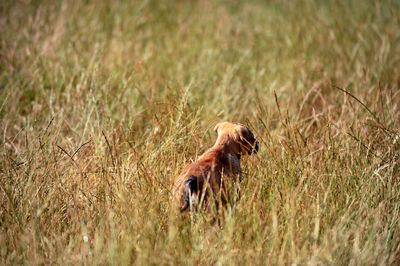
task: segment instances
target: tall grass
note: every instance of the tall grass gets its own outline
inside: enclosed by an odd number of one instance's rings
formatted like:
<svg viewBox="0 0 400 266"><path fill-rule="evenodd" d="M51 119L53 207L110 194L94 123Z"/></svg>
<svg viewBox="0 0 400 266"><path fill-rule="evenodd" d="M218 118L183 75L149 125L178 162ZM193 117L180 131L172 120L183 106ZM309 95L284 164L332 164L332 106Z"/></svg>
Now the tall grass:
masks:
<svg viewBox="0 0 400 266"><path fill-rule="evenodd" d="M400 4L396 1L59 1L28 1L1 1L0 6L0 137L0 264L239 264L332 264L337 265L400 264L399 106L400 102ZM185 164L194 160L216 139L212 128L216 123L225 120L243 122L250 126L262 143L260 153L242 161L244 174L241 200L227 211L220 228L210 225L207 213L196 213L186 220L170 214L170 184Z"/></svg>

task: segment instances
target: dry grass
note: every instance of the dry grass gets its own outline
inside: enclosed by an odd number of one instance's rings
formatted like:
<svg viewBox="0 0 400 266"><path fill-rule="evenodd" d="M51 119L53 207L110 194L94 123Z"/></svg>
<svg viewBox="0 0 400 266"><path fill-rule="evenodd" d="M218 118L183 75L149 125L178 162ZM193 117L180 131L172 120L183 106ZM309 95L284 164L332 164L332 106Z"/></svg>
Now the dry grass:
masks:
<svg viewBox="0 0 400 266"><path fill-rule="evenodd" d="M341 265L400 264L400 176L399 172L400 78L400 5L394 1L196 1L1 1L0 6L0 153L0 264L239 264L328 264ZM210 226L204 213L198 213L182 222L169 213L169 186L184 164L193 160L214 142L215 136L211 129L218 122L227 120L242 122L250 126L263 143L257 156L245 159L242 200L227 212L220 229Z"/></svg>

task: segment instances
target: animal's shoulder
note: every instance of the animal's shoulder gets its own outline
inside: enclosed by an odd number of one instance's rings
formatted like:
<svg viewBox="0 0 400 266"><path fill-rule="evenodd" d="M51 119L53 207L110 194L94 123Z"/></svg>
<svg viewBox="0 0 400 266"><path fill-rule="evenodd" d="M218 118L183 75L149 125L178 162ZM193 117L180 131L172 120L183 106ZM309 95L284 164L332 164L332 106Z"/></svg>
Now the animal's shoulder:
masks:
<svg viewBox="0 0 400 266"><path fill-rule="evenodd" d="M220 150L210 150L206 152L199 158L199 159L198 163L205 166L208 165L214 167L223 168L228 167L232 167L235 169L240 167L240 162L239 158L235 155L234 154L226 153Z"/></svg>
<svg viewBox="0 0 400 266"><path fill-rule="evenodd" d="M240 161L236 155L230 154L220 154L220 155L218 159L225 165L239 165L240 163Z"/></svg>
<svg viewBox="0 0 400 266"><path fill-rule="evenodd" d="M222 154L219 158L222 168L225 173L232 173L236 175L238 174L239 175L241 174L240 161L238 157L234 155L230 154Z"/></svg>

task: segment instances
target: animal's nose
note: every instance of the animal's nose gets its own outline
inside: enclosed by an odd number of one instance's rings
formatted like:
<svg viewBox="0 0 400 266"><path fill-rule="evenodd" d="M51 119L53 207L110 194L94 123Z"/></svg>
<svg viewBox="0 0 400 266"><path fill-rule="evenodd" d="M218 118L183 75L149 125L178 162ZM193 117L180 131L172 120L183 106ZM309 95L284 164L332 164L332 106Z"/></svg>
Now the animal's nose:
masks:
<svg viewBox="0 0 400 266"><path fill-rule="evenodd" d="M259 144L258 140L256 140L255 149L254 153L257 153L259 150Z"/></svg>

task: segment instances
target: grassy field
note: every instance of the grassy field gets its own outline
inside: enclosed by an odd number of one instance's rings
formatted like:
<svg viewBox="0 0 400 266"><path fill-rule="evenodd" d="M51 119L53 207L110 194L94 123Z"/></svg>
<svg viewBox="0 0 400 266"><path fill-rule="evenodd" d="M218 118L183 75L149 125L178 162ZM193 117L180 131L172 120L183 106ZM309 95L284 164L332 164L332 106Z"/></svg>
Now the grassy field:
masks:
<svg viewBox="0 0 400 266"><path fill-rule="evenodd" d="M79 264L124 265L131 264L246 265L250 264L393 265L400 263L400 3L396 1L170 1L5 1L0 4L0 264ZM183 219L171 214L169 199L171 183L185 164L193 161L215 141L214 125L222 120L246 123L260 139L260 153L242 160L244 174L241 200L227 210L219 228L208 223L210 214L199 212Z"/></svg>

